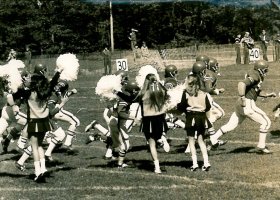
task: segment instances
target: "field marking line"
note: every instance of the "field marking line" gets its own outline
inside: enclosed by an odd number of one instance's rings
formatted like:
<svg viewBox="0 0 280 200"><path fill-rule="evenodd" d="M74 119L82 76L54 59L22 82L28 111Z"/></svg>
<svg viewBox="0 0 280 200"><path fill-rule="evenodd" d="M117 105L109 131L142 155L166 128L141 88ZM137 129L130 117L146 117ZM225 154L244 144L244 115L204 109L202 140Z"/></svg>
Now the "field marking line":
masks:
<svg viewBox="0 0 280 200"><path fill-rule="evenodd" d="M56 191L79 190L110 190L123 191L139 189L167 190L172 189L177 189L194 188L197 184L201 185L202 184L213 185L220 184L224 185L226 184L231 186L233 185L239 187L239 186L254 187L259 188L257 187L262 187L276 189L280 188L280 182L278 181L273 182L253 183L241 181L227 181L219 180L203 179L189 178L185 176L169 175L163 174L157 175L150 172L145 173L139 172L133 172L116 170L112 170L97 168L88 169L84 168L78 168L78 170L85 171L97 172L101 172L113 174L123 174L131 176L147 176L151 177L152 175L156 178L161 179L171 179L175 180L184 181L180 184L173 184L169 186L158 186L150 185L140 186L142 185L136 186L84 186L80 187L74 186L66 188L67 187L36 187L32 188L6 187L0 187L0 191L11 192L19 192L42 191Z"/></svg>
<svg viewBox="0 0 280 200"><path fill-rule="evenodd" d="M228 143L238 144L242 144L255 145L257 144L257 140L256 142L250 141L234 140L228 140ZM185 141L185 138L181 137L183 138L173 137L168 137L168 139L180 141ZM280 143L268 142L265 144L272 146L280 147ZM145 139L145 136L139 135L130 135L130 137L141 138ZM79 134L83 134L85 133L79 132L75 132ZM103 142L101 141L94 141L91 143L99 142ZM76 145L79 146L83 146L81 145Z"/></svg>

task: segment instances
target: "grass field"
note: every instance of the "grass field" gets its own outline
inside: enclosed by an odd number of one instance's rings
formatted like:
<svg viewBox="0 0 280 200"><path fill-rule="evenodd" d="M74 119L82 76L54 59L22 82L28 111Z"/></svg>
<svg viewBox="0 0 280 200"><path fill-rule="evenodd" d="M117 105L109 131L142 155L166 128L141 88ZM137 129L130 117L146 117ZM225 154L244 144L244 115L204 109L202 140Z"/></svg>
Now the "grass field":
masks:
<svg viewBox="0 0 280 200"><path fill-rule="evenodd" d="M129 167L122 170L117 169L110 161L103 159L105 152L105 144L100 141L95 141L86 146L85 143L88 133L83 133L84 128L91 120L96 119L103 123L102 115L103 107L95 93L94 88L102 72L89 75L81 74L79 78L75 83L71 83L71 88L75 87L79 91L68 103L64 108L76 114L81 122L76 139L73 143L76 152L70 155L62 149L56 150L53 154L55 161L48 164L49 175L46 179L46 183L36 183L32 180L33 168L33 162L31 157L26 164L27 170L22 172L15 168L14 163L19 157L14 148L14 142L9 149L9 153L0 156L0 195L1 199L116 199L175 199L210 199L252 199L256 200L267 199L280 199L280 121L273 121L273 115L272 108L280 102L279 97L271 99L259 99L257 105L267 113L272 121L271 133L267 135L267 145L274 153L269 155L260 155L256 153L259 125L254 122L247 120L235 130L222 137L230 142L216 151L211 151L209 158L212 168L207 172L200 171L191 172L189 168L192 164L190 155L184 155L186 133L180 129L172 130L168 132L171 148L170 153L165 153L163 149L159 149L159 156L163 173L159 175L153 174L153 164L145 142L143 134L138 132L138 127L133 128L130 139L131 148L126 157L126 161ZM225 117L215 123L215 127L218 128L227 122L233 110L234 103L237 98L237 82L243 79L245 72L253 67L252 65L222 66L218 87L224 87L226 91L220 96L214 97L219 104L223 107L226 113ZM280 82L280 65L271 62L269 73L264 82L264 90L275 91L278 95ZM188 70L187 69L179 71L179 79L184 80ZM200 153L199 160L202 161Z"/></svg>

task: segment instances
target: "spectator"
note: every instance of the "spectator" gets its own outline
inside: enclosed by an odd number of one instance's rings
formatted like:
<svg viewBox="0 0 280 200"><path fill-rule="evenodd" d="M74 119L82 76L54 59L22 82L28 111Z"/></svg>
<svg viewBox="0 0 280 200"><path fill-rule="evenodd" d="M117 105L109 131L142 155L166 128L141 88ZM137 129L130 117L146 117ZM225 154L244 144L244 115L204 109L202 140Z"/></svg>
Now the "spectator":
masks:
<svg viewBox="0 0 280 200"><path fill-rule="evenodd" d="M32 53L29 47L30 46L26 46L25 57L25 66L27 67L28 71L31 71L31 68L30 70L31 66L31 63Z"/></svg>
<svg viewBox="0 0 280 200"><path fill-rule="evenodd" d="M277 33L277 34L274 40L275 48L275 61L278 62L280 61L280 33Z"/></svg>
<svg viewBox="0 0 280 200"><path fill-rule="evenodd" d="M16 59L17 53L14 49L11 49L9 53L8 57L6 61L9 61L13 59Z"/></svg>
<svg viewBox="0 0 280 200"><path fill-rule="evenodd" d="M249 32L245 32L245 34L243 38L241 40L241 44L245 43L244 44L244 51L243 49L244 57L244 64L249 64L249 49L252 49L254 46L254 40L250 37L250 33Z"/></svg>
<svg viewBox="0 0 280 200"><path fill-rule="evenodd" d="M137 43L136 31L137 32L139 31L137 30L132 28L131 31L130 36L127 38L129 38L131 42L131 46L132 52L134 50Z"/></svg>
<svg viewBox="0 0 280 200"><path fill-rule="evenodd" d="M259 37L261 41L261 50L263 54L263 60L264 60L268 61L267 54L267 48L269 43L269 39L267 35L265 30L262 30L262 32L259 36Z"/></svg>
<svg viewBox="0 0 280 200"><path fill-rule="evenodd" d="M136 60L137 59L141 58L141 50L136 44L134 51L133 50L134 56L134 63Z"/></svg>
<svg viewBox="0 0 280 200"><path fill-rule="evenodd" d="M241 34L238 34L236 38L235 39L235 43L236 57L236 64L241 64L241 49L240 51L241 47Z"/></svg>
<svg viewBox="0 0 280 200"><path fill-rule="evenodd" d="M106 45L102 53L104 62L104 75L107 75L111 74L112 70L111 63L111 53L109 49L107 47Z"/></svg>
<svg viewBox="0 0 280 200"><path fill-rule="evenodd" d="M149 49L148 48L145 42L142 43L141 52L142 58L147 59L150 57Z"/></svg>

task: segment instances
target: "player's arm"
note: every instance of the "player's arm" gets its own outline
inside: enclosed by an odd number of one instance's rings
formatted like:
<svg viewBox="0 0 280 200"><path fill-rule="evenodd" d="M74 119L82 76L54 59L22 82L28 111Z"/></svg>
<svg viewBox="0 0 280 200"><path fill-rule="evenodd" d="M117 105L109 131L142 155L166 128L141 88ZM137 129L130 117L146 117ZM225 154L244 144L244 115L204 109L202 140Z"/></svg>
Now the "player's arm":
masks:
<svg viewBox="0 0 280 200"><path fill-rule="evenodd" d="M122 119L131 119L133 118L130 118L129 113L128 114L126 107L127 109L128 103L124 101L120 101L118 105L117 111L118 113L118 117Z"/></svg>
<svg viewBox="0 0 280 200"><path fill-rule="evenodd" d="M272 97L276 97L277 96L275 92L267 93L269 92L261 91L259 94L259 96L265 98Z"/></svg>
<svg viewBox="0 0 280 200"><path fill-rule="evenodd" d="M238 84L238 95L240 96L241 100L241 104L244 108L246 105L246 100L245 96L246 90L246 83L244 81L240 81Z"/></svg>

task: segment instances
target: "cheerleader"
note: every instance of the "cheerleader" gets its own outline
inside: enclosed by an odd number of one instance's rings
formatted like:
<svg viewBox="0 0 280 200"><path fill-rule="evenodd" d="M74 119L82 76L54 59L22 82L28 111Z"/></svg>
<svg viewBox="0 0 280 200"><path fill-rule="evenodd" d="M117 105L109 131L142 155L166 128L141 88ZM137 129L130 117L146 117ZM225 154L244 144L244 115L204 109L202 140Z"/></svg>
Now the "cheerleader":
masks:
<svg viewBox="0 0 280 200"><path fill-rule="evenodd" d="M209 163L207 150L205 142L204 143L205 132L211 125L207 117L206 113L210 110L211 106L211 96L207 93L200 90L199 78L195 75L188 75L186 82L186 89L183 94L181 101L178 105L178 110L184 112L186 116L186 124L185 128L188 137L190 150L191 152L193 164L191 168L190 167L191 171L197 171L198 167L197 157L195 145L195 135L197 135L197 140L204 160L204 164L202 167L202 171L208 171L211 165Z"/></svg>
<svg viewBox="0 0 280 200"><path fill-rule="evenodd" d="M167 92L163 85L159 81L155 74L147 74L145 78L143 86L139 93L138 98L140 102L141 107L142 111L142 119L141 130L144 134L149 144L150 151L155 167L154 172L158 174L162 173L160 168L158 154L157 155L156 142L161 138L163 133L166 133L168 129L167 124L165 118L165 114L164 105L167 99Z"/></svg>

